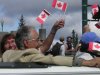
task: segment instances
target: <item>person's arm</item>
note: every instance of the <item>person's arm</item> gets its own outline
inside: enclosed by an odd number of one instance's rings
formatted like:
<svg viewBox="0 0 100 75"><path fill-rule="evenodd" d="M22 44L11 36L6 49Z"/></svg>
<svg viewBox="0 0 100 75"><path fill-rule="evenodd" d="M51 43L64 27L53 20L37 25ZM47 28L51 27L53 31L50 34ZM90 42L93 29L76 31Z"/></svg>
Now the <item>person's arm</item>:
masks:
<svg viewBox="0 0 100 75"><path fill-rule="evenodd" d="M84 66L95 67L100 68L100 57L95 57L94 59L86 61L85 59L82 64Z"/></svg>
<svg viewBox="0 0 100 75"><path fill-rule="evenodd" d="M82 65L83 66L92 67L96 67L97 63L95 59L91 59L93 60L83 60Z"/></svg>
<svg viewBox="0 0 100 75"><path fill-rule="evenodd" d="M95 57L95 59L97 63L96 67L100 68L100 57Z"/></svg>
<svg viewBox="0 0 100 75"><path fill-rule="evenodd" d="M64 27L64 20L60 20L56 22L52 28L50 33L45 41L43 42L42 46L39 47L41 51L41 52L45 53L50 47L54 38L57 31L59 29L63 27Z"/></svg>
<svg viewBox="0 0 100 75"><path fill-rule="evenodd" d="M96 67L97 63L97 60L96 62L95 58L90 60L86 60L79 58L76 59L75 57L73 64L73 66L83 66L92 67Z"/></svg>
<svg viewBox="0 0 100 75"><path fill-rule="evenodd" d="M78 50L80 50L81 44L82 43L78 43L75 48L76 53Z"/></svg>
<svg viewBox="0 0 100 75"><path fill-rule="evenodd" d="M72 66L73 58L73 57L57 56L48 55L46 57L44 54L40 53L35 53L31 54L28 55L24 56L23 55L20 59L20 62L32 62L39 63L48 64L51 65L49 64L55 65L68 66Z"/></svg>

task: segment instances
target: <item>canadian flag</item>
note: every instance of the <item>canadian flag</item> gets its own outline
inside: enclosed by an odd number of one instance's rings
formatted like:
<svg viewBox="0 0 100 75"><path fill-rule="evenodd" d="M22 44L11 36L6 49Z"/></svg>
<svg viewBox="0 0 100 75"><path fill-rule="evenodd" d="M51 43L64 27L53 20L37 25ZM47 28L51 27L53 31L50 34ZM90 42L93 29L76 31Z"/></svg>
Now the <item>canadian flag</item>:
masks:
<svg viewBox="0 0 100 75"><path fill-rule="evenodd" d="M47 10L44 9L36 19L40 24L43 24L50 14Z"/></svg>
<svg viewBox="0 0 100 75"><path fill-rule="evenodd" d="M67 7L67 3L56 0L53 0L52 5L53 8L55 8L59 9L63 11L66 11Z"/></svg>
<svg viewBox="0 0 100 75"><path fill-rule="evenodd" d="M93 15L95 15L98 11L99 13L99 9L97 4L95 4L91 6Z"/></svg>
<svg viewBox="0 0 100 75"><path fill-rule="evenodd" d="M100 53L100 43L92 42L89 43L88 51L92 52L95 51L99 51Z"/></svg>

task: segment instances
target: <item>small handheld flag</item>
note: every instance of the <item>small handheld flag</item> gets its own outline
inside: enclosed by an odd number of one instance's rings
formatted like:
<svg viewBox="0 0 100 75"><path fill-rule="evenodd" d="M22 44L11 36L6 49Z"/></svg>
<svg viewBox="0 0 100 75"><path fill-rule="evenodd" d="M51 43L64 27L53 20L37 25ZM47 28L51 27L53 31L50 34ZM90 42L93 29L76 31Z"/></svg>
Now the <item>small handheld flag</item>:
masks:
<svg viewBox="0 0 100 75"><path fill-rule="evenodd" d="M100 52L100 43L92 42L90 42L89 45L88 50L91 52L96 51Z"/></svg>
<svg viewBox="0 0 100 75"><path fill-rule="evenodd" d="M56 8L61 10L65 12L67 8L67 3L65 2L60 1L56 0L53 0L52 5L53 8Z"/></svg>
<svg viewBox="0 0 100 75"><path fill-rule="evenodd" d="M92 10L92 14L95 15L99 12L99 9L97 4L95 4L91 6Z"/></svg>
<svg viewBox="0 0 100 75"><path fill-rule="evenodd" d="M50 14L47 10L44 9L36 19L40 24L43 24Z"/></svg>

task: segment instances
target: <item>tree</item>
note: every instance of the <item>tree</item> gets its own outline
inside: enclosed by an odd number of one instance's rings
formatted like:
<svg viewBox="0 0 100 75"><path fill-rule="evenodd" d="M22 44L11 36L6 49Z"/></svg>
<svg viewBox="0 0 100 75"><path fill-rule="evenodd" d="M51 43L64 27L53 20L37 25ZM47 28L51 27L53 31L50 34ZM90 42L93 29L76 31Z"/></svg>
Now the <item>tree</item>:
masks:
<svg viewBox="0 0 100 75"><path fill-rule="evenodd" d="M2 32L3 32L4 20L2 18L1 22Z"/></svg>
<svg viewBox="0 0 100 75"><path fill-rule="evenodd" d="M19 27L21 27L25 25L25 21L22 13L20 20Z"/></svg>
<svg viewBox="0 0 100 75"><path fill-rule="evenodd" d="M73 43L74 49L75 47L75 31L73 29L72 32Z"/></svg>

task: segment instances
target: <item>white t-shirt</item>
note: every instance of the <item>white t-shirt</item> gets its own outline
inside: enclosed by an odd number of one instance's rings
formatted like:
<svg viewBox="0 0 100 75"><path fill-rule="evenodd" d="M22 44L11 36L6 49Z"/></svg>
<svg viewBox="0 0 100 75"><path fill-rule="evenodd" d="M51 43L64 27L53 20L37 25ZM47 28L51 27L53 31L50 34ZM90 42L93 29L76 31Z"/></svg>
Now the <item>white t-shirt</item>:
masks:
<svg viewBox="0 0 100 75"><path fill-rule="evenodd" d="M61 44L62 44L60 48L60 55L65 56L66 48L65 44L67 43L58 42Z"/></svg>

